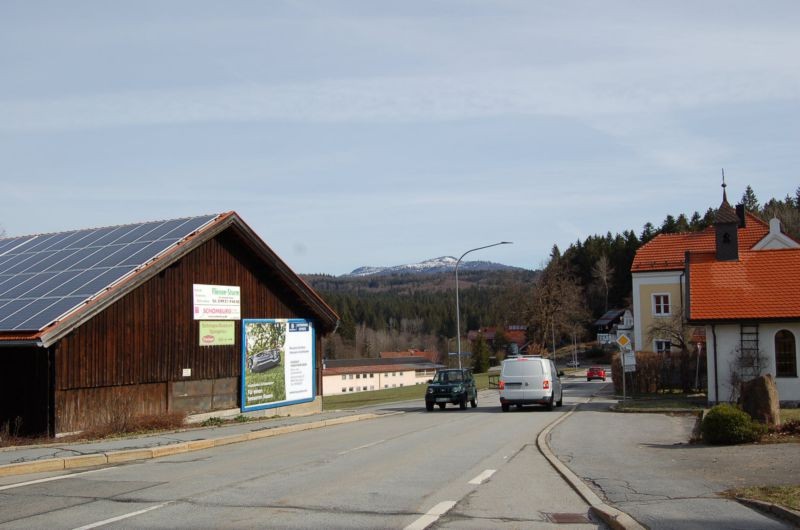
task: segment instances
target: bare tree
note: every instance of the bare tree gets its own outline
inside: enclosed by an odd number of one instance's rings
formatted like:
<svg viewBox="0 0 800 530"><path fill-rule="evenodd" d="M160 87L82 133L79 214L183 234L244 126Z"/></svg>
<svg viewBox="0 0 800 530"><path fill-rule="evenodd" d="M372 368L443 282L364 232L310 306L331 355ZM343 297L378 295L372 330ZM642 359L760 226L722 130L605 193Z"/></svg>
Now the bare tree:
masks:
<svg viewBox="0 0 800 530"><path fill-rule="evenodd" d="M612 286L612 280L615 269L611 265L607 256L604 253L597 261L592 268L592 276L596 281L604 296L604 311L608 312L608 299L610 287Z"/></svg>
<svg viewBox="0 0 800 530"><path fill-rule="evenodd" d="M670 317L662 317L656 318L646 331L647 337L647 342L652 343L655 339L668 340L672 346L683 352L688 352L692 333L692 329L685 324L682 317L682 311L680 307L676 307L676 311Z"/></svg>
<svg viewBox="0 0 800 530"><path fill-rule="evenodd" d="M582 290L576 279L572 275L563 259L559 256L553 256L536 283L528 300L528 319L531 329L535 330L535 338L543 348L555 335L559 338L568 333L575 322L585 322L589 316L584 303Z"/></svg>

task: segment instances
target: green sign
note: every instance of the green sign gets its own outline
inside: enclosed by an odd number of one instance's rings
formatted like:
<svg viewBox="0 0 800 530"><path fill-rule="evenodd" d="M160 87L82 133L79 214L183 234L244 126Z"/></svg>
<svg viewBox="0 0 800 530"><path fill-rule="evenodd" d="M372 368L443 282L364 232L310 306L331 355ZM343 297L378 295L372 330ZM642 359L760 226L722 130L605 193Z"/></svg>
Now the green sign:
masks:
<svg viewBox="0 0 800 530"><path fill-rule="evenodd" d="M199 346L222 346L235 345L235 321L199 321Z"/></svg>

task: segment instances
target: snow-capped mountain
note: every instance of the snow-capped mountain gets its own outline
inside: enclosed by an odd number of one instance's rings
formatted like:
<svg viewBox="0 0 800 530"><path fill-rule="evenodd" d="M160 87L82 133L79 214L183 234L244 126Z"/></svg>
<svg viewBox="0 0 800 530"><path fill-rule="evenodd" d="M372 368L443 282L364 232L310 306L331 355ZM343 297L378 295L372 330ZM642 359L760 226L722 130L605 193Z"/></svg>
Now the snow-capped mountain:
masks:
<svg viewBox="0 0 800 530"><path fill-rule="evenodd" d="M379 267L369 266L359 267L346 276L357 277L376 275L405 274L430 274L448 272L454 271L457 261L456 257L448 256L443 256L418 263L401 265L388 267ZM484 271L507 270L517 269L516 267L485 261L463 261L459 267L459 271Z"/></svg>

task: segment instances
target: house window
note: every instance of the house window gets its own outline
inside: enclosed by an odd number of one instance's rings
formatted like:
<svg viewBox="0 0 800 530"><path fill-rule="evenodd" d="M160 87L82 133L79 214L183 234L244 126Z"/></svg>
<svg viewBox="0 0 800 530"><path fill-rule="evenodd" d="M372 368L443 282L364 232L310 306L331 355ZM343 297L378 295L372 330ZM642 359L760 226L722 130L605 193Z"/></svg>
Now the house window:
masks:
<svg viewBox="0 0 800 530"><path fill-rule="evenodd" d="M402 376L403 376L403 372L399 372L399 375Z"/></svg>
<svg viewBox="0 0 800 530"><path fill-rule="evenodd" d="M671 352L671 342L668 340L654 340L654 349L656 353L663 354Z"/></svg>
<svg viewBox="0 0 800 530"><path fill-rule="evenodd" d="M653 314L657 316L670 316L670 298L669 294L653 294Z"/></svg>
<svg viewBox="0 0 800 530"><path fill-rule="evenodd" d="M347 377L344 373L342 376L342 380L346 380Z"/></svg>
<svg viewBox="0 0 800 530"><path fill-rule="evenodd" d="M356 374L356 379L359 379L361 376L361 374Z"/></svg>
<svg viewBox="0 0 800 530"><path fill-rule="evenodd" d="M370 373L369 376L370 378L374 378L374 373Z"/></svg>
<svg viewBox="0 0 800 530"><path fill-rule="evenodd" d="M349 390L351 392L353 392L353 387L350 387Z"/></svg>
<svg viewBox="0 0 800 530"><path fill-rule="evenodd" d="M353 379L353 374L350 374L348 375L349 379Z"/></svg>
<svg viewBox="0 0 800 530"><path fill-rule="evenodd" d="M342 388L342 393L346 393L347 392L347 388Z"/></svg>
<svg viewBox="0 0 800 530"><path fill-rule="evenodd" d="M795 338L793 333L787 330L779 330L775 336L776 377L797 377L797 366L796 343Z"/></svg>

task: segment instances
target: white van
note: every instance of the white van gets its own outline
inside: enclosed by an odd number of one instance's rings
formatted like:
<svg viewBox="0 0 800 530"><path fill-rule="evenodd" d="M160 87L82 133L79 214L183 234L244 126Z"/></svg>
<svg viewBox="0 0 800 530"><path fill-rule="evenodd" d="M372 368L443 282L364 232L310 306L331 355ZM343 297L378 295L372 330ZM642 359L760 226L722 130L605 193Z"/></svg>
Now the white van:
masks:
<svg viewBox="0 0 800 530"><path fill-rule="evenodd" d="M504 412L508 411L511 405L516 405L520 407L527 404L535 404L544 405L548 410L552 410L553 406L562 406L563 400L563 395L560 377L564 372L558 372L553 362L540 356L518 356L505 359L502 363L501 373L498 384L501 407Z"/></svg>

